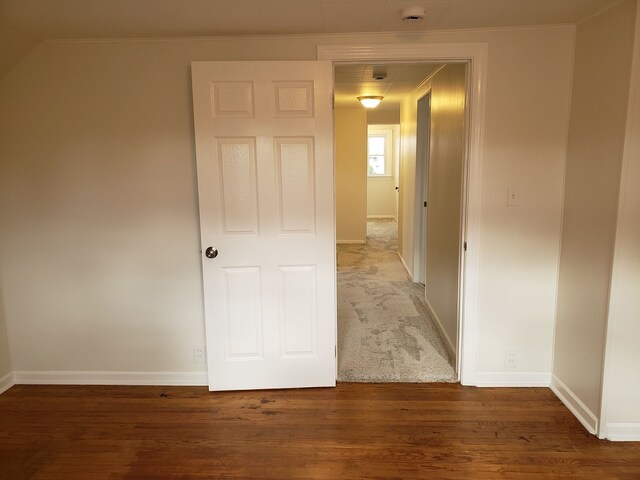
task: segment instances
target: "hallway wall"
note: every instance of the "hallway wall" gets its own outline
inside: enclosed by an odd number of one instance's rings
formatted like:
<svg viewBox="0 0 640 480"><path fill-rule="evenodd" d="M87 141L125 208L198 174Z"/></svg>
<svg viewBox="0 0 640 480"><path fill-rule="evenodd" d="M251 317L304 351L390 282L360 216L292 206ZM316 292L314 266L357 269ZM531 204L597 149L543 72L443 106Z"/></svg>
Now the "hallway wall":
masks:
<svg viewBox="0 0 640 480"><path fill-rule="evenodd" d="M451 351L455 352L457 348L458 310L458 277L460 258L461 233L462 182L466 137L465 133L466 121L465 103L466 87L466 64L447 64L403 101L403 125L405 134L410 130L413 135L405 135L403 139L404 153L410 152L414 157L417 145L413 125L417 125L417 103L426 93L431 92L431 106L429 160L429 170L425 174L428 181L426 244L425 295L433 316L437 321Z"/></svg>
<svg viewBox="0 0 640 480"><path fill-rule="evenodd" d="M457 345L458 317L458 293L461 240L462 180L465 147L465 112L466 66L461 64L446 65L431 81L431 134L428 183L426 242L426 297L435 315L439 321L451 348L455 352Z"/></svg>
<svg viewBox="0 0 640 480"><path fill-rule="evenodd" d="M361 107L354 108L336 108L334 118L335 123L336 183L335 187L336 195L336 238L338 243L366 243L367 193L367 114L365 109Z"/></svg>
<svg viewBox="0 0 640 480"><path fill-rule="evenodd" d="M391 124L400 124L400 104L395 104L390 106L388 104L385 109L376 108L367 110L367 121L368 125Z"/></svg>

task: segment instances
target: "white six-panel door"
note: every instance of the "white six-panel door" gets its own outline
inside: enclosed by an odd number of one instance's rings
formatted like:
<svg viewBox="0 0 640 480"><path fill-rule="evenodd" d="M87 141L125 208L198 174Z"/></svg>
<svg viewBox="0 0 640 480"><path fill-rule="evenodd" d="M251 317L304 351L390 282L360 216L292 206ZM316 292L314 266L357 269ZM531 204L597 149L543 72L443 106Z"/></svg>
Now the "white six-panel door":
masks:
<svg viewBox="0 0 640 480"><path fill-rule="evenodd" d="M335 348L336 341L334 199L332 92L332 67L330 62L192 62L192 73L204 289L208 374L210 390L223 390L334 386L336 377ZM207 247L218 249L216 258L206 258Z"/></svg>

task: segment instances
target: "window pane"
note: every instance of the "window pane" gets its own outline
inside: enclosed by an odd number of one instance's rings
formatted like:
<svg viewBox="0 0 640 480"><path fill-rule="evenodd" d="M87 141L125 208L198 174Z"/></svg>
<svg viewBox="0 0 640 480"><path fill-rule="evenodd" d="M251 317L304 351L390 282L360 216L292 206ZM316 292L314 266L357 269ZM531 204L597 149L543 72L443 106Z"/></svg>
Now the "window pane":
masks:
<svg viewBox="0 0 640 480"><path fill-rule="evenodd" d="M384 156L385 144L385 136L368 136L368 155Z"/></svg>
<svg viewBox="0 0 640 480"><path fill-rule="evenodd" d="M385 175L385 135L368 135L368 175Z"/></svg>
<svg viewBox="0 0 640 480"><path fill-rule="evenodd" d="M384 156L378 155L369 155L368 160L368 175L385 175L385 167Z"/></svg>

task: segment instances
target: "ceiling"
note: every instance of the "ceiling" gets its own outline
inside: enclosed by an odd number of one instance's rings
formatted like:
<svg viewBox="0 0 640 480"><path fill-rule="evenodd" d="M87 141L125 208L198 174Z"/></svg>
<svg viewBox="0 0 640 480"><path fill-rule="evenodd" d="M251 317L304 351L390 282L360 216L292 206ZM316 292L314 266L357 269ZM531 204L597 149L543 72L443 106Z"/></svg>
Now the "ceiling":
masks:
<svg viewBox="0 0 640 480"><path fill-rule="evenodd" d="M0 0L0 26L36 39L135 37L139 38L232 35L416 31L577 23L614 5L621 0L339 0ZM400 20L400 12L407 6L419 6L425 8L426 16L422 23L408 23Z"/></svg>
<svg viewBox="0 0 640 480"><path fill-rule="evenodd" d="M422 64L356 65L340 65L335 67L335 105L344 107L359 106L356 96L369 95L382 95L384 99L378 108L382 110L396 108L403 97L417 88L424 80L441 67L441 64L433 63L420 63ZM387 76L384 80L373 80L373 72L386 72Z"/></svg>

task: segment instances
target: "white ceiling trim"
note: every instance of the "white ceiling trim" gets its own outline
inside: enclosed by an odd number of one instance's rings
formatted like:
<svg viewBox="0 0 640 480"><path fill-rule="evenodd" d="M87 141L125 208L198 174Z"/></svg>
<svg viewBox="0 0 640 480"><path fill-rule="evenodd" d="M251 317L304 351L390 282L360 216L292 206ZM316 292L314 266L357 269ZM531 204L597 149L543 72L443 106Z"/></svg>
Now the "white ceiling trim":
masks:
<svg viewBox="0 0 640 480"><path fill-rule="evenodd" d="M187 41L200 41L245 39L262 39L267 38L272 39L311 38L360 38L368 36L397 39L400 33L406 39L411 39L415 41L424 41L454 33L462 33L510 31L537 30L562 29L576 26L570 22L561 24L520 26L483 27L473 28L447 29L422 32L389 31L381 32L326 33L261 34L213 35L142 37L113 37L75 38L42 38L42 43L50 44L103 43L130 43Z"/></svg>
<svg viewBox="0 0 640 480"><path fill-rule="evenodd" d="M474 60L478 61L482 55L487 55L488 49L488 42L476 42L472 43L436 43L402 44L352 45L318 45L317 50L317 60L329 60L342 63L361 63L366 62L379 63L408 62L412 61L425 62L461 63Z"/></svg>

